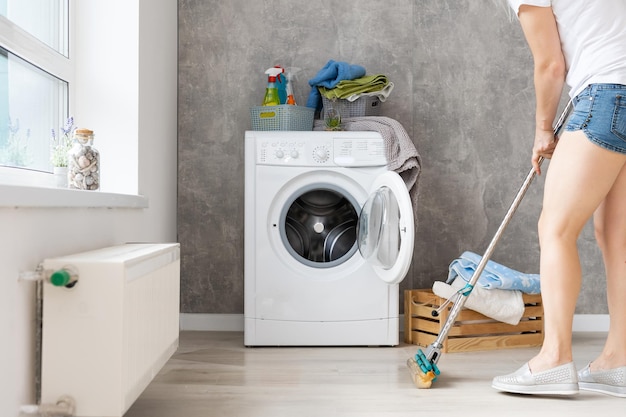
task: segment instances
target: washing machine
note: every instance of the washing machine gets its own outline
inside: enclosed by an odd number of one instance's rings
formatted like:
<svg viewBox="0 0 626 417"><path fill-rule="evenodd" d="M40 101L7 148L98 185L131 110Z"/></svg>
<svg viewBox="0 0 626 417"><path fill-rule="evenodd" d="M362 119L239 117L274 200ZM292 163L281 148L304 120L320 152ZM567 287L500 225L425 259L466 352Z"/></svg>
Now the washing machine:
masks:
<svg viewBox="0 0 626 417"><path fill-rule="evenodd" d="M329 131L247 131L245 135L244 342L245 346L393 346L399 343L399 284L406 275L412 259L414 236L413 209L406 185L399 175L387 168L384 140L378 132Z"/></svg>

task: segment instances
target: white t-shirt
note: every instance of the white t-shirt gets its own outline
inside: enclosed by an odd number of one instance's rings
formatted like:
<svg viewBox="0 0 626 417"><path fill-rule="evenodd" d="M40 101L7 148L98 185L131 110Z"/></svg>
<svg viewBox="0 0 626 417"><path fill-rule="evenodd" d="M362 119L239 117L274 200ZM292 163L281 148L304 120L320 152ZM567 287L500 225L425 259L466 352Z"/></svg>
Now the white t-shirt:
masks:
<svg viewBox="0 0 626 417"><path fill-rule="evenodd" d="M626 0L507 0L517 15L521 4L546 7L552 7L556 20L567 68L566 82L571 87L570 96L574 97L589 84L596 83L612 83L626 85Z"/></svg>

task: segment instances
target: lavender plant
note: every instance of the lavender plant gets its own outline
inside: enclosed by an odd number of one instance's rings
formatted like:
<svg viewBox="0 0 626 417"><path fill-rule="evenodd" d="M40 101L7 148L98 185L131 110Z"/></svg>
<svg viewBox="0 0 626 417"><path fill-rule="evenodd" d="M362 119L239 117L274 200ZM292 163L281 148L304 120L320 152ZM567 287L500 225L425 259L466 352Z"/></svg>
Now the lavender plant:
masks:
<svg viewBox="0 0 626 417"><path fill-rule="evenodd" d="M73 133L76 128L74 125L74 119L70 116L65 123L60 129L58 137L54 129L51 130L52 136L51 159L53 166L60 167L68 167L68 153L72 146L72 139Z"/></svg>

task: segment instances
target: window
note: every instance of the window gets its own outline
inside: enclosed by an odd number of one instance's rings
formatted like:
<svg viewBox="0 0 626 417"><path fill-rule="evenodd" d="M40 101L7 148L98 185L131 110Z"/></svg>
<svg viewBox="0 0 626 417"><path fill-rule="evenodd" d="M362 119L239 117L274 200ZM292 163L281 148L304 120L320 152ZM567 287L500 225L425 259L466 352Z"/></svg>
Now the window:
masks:
<svg viewBox="0 0 626 417"><path fill-rule="evenodd" d="M0 206L40 206L66 204L74 198L84 200L77 204L96 204L105 197L99 194L109 194L105 207L118 202L121 195L136 197L145 204L143 197L139 198L140 146L153 147L155 142L149 136L162 134L155 126L171 127L170 111L176 105L176 93L169 81L175 78L175 53L176 33L175 26L176 0L0 0L0 42L0 46L7 52L5 60L27 68L48 84L48 95L37 93L31 103L28 111L35 111L37 104L48 109L56 106L57 111L45 116L50 120L58 119L55 123L41 122L41 137L35 137L33 125L26 125L25 116L11 111L11 119L20 118L20 131L26 133L30 130L29 143L39 139L43 151L50 152L51 130L55 128L57 135L69 115L73 117L76 127L87 128L95 132L95 145L101 156L101 187L99 193L57 189L50 165L43 171L27 168L8 167L0 163ZM14 4L28 12L38 9L33 4L39 5L49 16L55 16L64 27L68 25L69 42L66 56L12 20L10 10ZM44 3L57 4L58 15L43 7ZM147 171L154 161L147 153L144 158ZM168 83L162 94L158 87L162 79ZM0 84L0 103L3 88L7 91L11 83ZM160 44L166 44L167 56L159 52ZM58 45L65 45L65 38L55 37ZM62 91L53 99L52 89ZM171 26L161 28L161 20ZM169 131L168 135L175 138L175 131ZM144 116L141 124L139 115L141 111ZM140 141L145 132L145 145ZM0 119L0 131L4 125ZM140 22L146 23L140 29Z"/></svg>
<svg viewBox="0 0 626 417"><path fill-rule="evenodd" d="M0 0L0 166L47 172L52 172L51 154L52 130L58 134L69 114L69 85L72 80L71 62L69 56L69 0Z"/></svg>
<svg viewBox="0 0 626 417"><path fill-rule="evenodd" d="M69 17L68 8L68 0L0 0L0 14L27 32L35 38L44 43L49 47L68 58L69 40L68 21Z"/></svg>

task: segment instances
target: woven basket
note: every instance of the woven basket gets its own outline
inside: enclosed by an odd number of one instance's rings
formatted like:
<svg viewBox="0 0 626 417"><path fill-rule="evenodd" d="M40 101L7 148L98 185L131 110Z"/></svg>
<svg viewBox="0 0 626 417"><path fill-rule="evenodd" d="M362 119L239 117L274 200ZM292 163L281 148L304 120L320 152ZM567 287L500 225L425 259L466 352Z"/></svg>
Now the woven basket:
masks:
<svg viewBox="0 0 626 417"><path fill-rule="evenodd" d="M315 109L303 106L285 105L279 105L277 106L255 106L250 109L251 121L252 130L261 131L274 131L278 130L293 131L311 131L313 127Z"/></svg>

